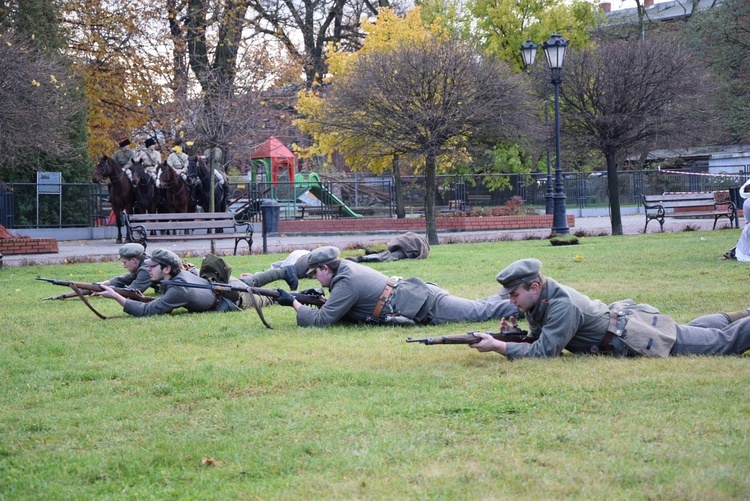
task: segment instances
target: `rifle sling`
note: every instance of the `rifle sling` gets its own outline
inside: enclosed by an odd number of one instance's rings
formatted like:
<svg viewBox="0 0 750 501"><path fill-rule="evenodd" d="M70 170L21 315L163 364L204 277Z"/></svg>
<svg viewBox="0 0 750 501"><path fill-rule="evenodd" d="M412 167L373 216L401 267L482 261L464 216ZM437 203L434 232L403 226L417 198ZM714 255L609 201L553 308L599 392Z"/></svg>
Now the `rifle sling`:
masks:
<svg viewBox="0 0 750 501"><path fill-rule="evenodd" d="M71 288L86 305L86 306L100 318L102 319L106 319L106 317L98 312L89 302L85 295L82 292L75 284L71 282L70 285Z"/></svg>
<svg viewBox="0 0 750 501"><path fill-rule="evenodd" d="M249 292L250 300L258 315L265 327L269 329L274 329L270 325L266 320L262 311L256 300L254 292Z"/></svg>

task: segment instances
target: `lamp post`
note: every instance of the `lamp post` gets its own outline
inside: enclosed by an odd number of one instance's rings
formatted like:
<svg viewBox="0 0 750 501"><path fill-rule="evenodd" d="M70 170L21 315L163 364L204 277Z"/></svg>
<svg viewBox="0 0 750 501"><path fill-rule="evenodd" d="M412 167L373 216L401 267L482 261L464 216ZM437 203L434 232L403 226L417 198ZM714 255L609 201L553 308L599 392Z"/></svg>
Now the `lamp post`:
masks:
<svg viewBox="0 0 750 501"><path fill-rule="evenodd" d="M566 197L564 193L564 187L560 159L560 127L559 104L559 88L562 80L561 73L568 42L558 34L553 34L548 41L542 44L551 72L551 81L554 85L555 105L555 145L556 149L555 164L555 181L553 223L552 231L557 235L569 235L566 213Z"/></svg>
<svg viewBox="0 0 750 501"><path fill-rule="evenodd" d="M551 170L551 164L549 146L545 145L547 168L545 202L545 214L550 215L554 213L554 199L553 180ZM527 68L534 64L538 46L528 38L525 43L520 46L524 67ZM547 94L545 91L545 125L548 124L549 117L547 101Z"/></svg>

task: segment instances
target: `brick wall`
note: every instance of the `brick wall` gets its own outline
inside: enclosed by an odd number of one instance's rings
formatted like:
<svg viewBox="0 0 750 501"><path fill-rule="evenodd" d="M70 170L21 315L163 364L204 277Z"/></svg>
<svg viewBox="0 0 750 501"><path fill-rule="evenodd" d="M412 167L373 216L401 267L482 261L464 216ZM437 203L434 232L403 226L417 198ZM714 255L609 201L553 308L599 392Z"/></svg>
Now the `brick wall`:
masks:
<svg viewBox="0 0 750 501"><path fill-rule="evenodd" d="M58 247L57 240L53 238L31 238L23 237L4 238L0 239L0 252L4 255L36 254L47 253L58 253Z"/></svg>
<svg viewBox="0 0 750 501"><path fill-rule="evenodd" d="M423 232L426 228L425 220L421 218L406 218L402 219L382 218L366 218L362 219L348 218L340 219L324 219L285 220L279 221L279 233L326 233L383 231L404 232L408 231ZM538 215L536 216L499 216L477 217L436 217L436 223L438 231L465 231L529 229L551 228L553 215ZM575 223L575 215L567 215L568 226L572 227Z"/></svg>

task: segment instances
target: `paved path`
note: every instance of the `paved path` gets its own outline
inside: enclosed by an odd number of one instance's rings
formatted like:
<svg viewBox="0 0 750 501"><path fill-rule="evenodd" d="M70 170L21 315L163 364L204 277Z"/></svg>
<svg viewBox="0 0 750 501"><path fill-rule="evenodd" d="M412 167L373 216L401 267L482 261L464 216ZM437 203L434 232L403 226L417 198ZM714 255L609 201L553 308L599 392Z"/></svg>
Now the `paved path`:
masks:
<svg viewBox="0 0 750 501"><path fill-rule="evenodd" d="M48 254L8 255L3 257L3 265L7 267L78 262L90 262L117 259L117 252L120 246L111 239L105 240L80 240L58 241L58 253ZM372 234L329 234L281 235L267 236L266 246L268 253L287 253L299 248L312 249L321 245L335 245L342 248L352 245L384 243L399 233L389 233L380 232ZM509 240L509 233L513 239L520 240L533 236L547 237L551 234L549 229L541 230L504 230L457 232L439 232L440 243L475 242ZM611 234L611 222L608 216L599 217L576 217L575 226L571 228L571 235L582 230L589 236L598 236ZM163 242L159 246L170 248L180 255L203 256L210 251L210 242L207 240ZM665 231L681 231L688 225L694 228L709 230L713 227L713 219L667 219L665 223ZM623 215L623 233L628 234L642 233L645 220L643 214ZM215 241L217 255L232 255L234 242L226 240ZM253 253L263 252L263 243L261 234L255 233L253 247ZM649 233L659 231L658 223L652 222L649 226ZM240 243L240 253L247 252L246 244ZM727 221L720 221L719 226L727 226Z"/></svg>

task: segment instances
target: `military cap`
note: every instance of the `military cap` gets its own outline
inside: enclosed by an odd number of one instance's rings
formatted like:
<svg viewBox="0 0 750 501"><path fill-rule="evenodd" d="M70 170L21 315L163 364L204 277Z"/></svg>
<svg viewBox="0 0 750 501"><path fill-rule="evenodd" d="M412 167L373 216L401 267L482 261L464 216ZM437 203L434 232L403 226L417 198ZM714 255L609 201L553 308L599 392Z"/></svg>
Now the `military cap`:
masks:
<svg viewBox="0 0 750 501"><path fill-rule="evenodd" d="M172 270L179 271L182 265L181 259L176 254L170 250L162 248L156 248L151 254L149 258L143 262L147 266L161 265L166 266L166 265L171 266Z"/></svg>
<svg viewBox="0 0 750 501"><path fill-rule="evenodd" d="M119 140L118 144L120 148L122 148L131 144L131 142L129 138L123 138Z"/></svg>
<svg viewBox="0 0 750 501"><path fill-rule="evenodd" d="M157 144L155 139L150 137L146 139L145 144L146 148Z"/></svg>
<svg viewBox="0 0 750 501"><path fill-rule="evenodd" d="M513 262L500 272L495 278L503 287L499 292L500 296L509 294L521 284L529 281L540 275L542 264L539 260L532 258Z"/></svg>
<svg viewBox="0 0 750 501"><path fill-rule="evenodd" d="M135 243L128 243L119 248L119 254L121 258L139 258L145 253L145 248L141 244Z"/></svg>
<svg viewBox="0 0 750 501"><path fill-rule="evenodd" d="M312 251L307 257L307 264L308 268L307 273L308 275L319 266L330 264L339 260L340 256L340 250L334 246L323 246Z"/></svg>

